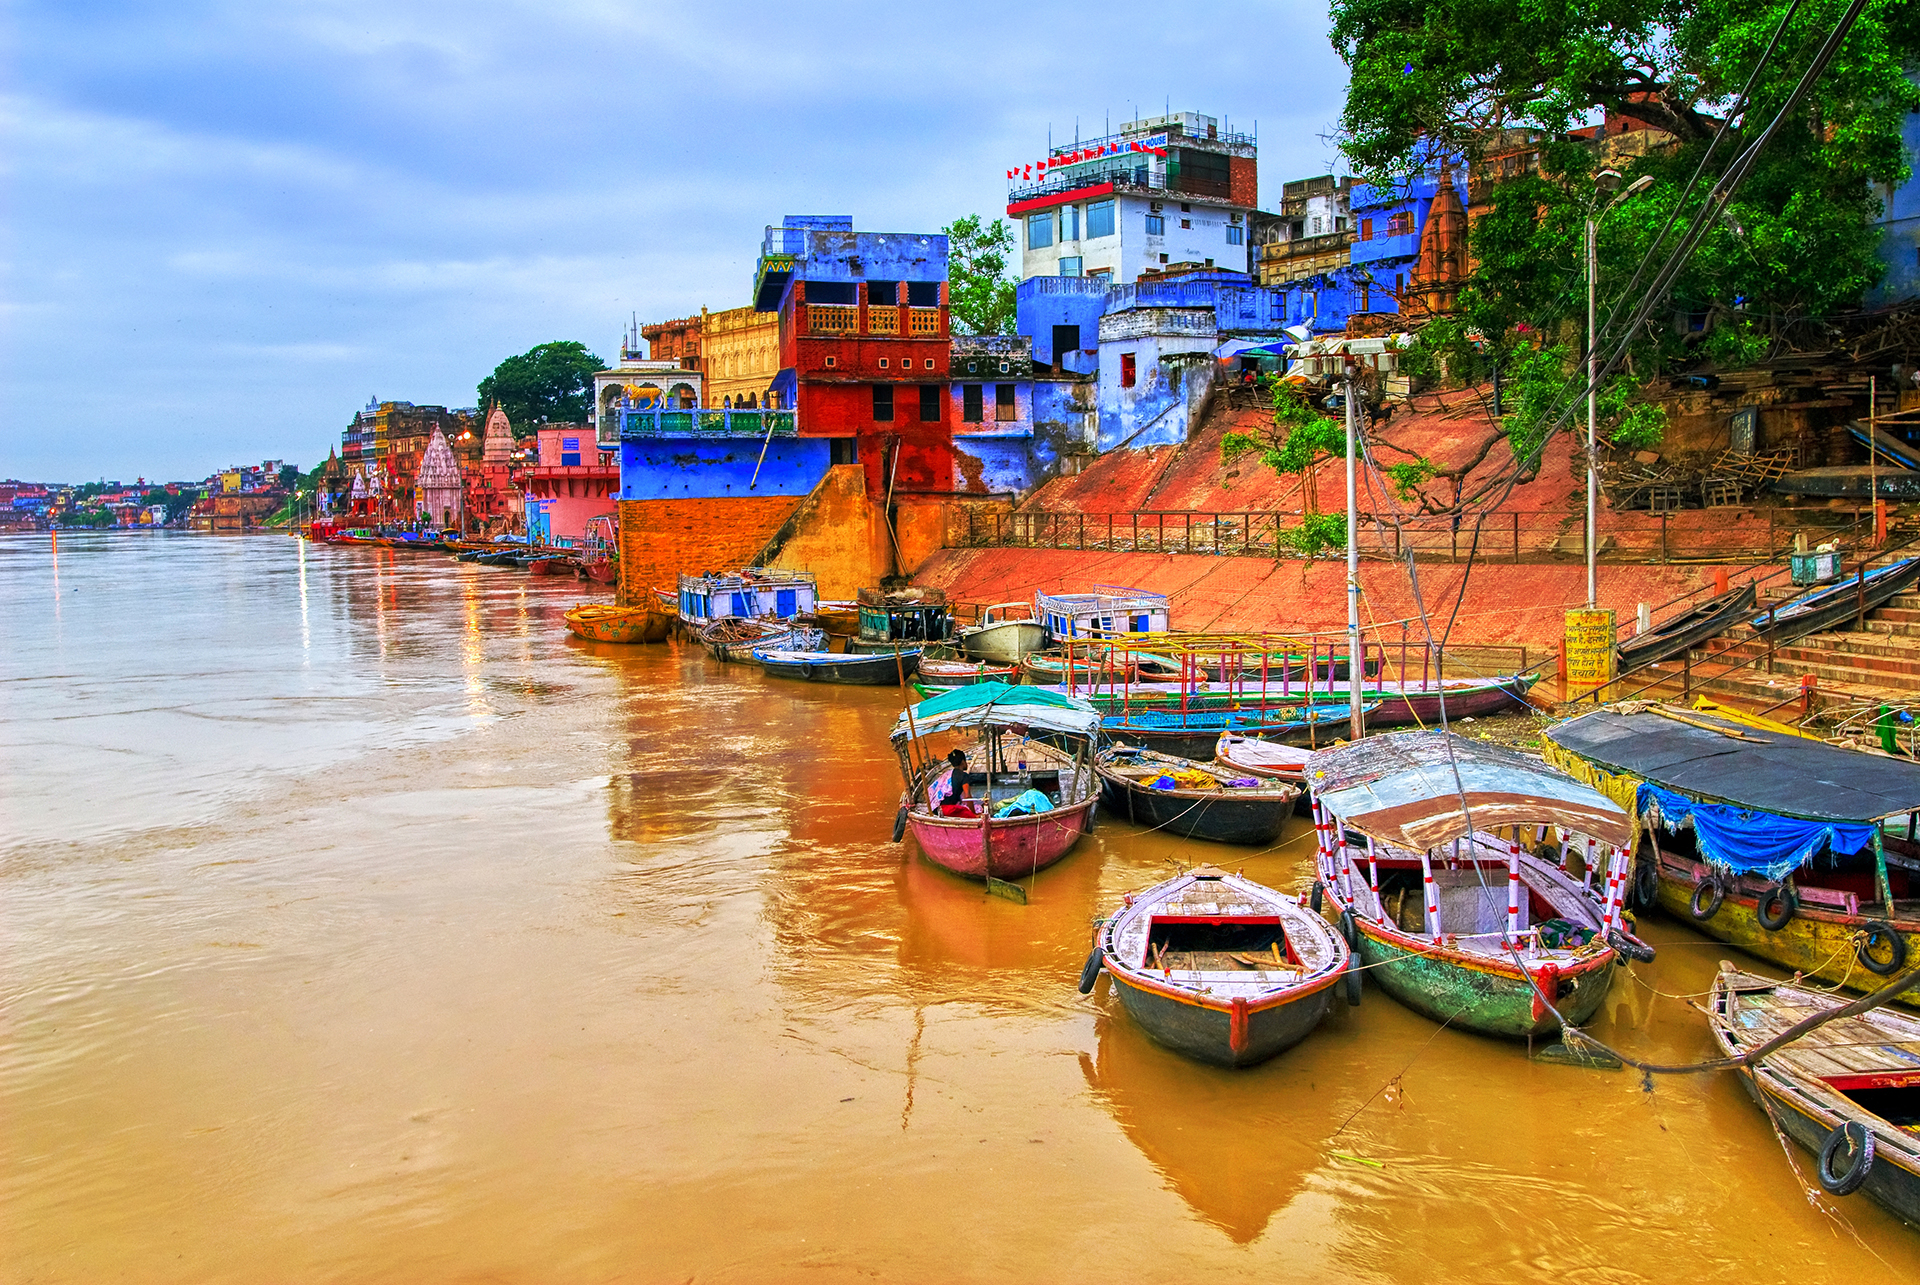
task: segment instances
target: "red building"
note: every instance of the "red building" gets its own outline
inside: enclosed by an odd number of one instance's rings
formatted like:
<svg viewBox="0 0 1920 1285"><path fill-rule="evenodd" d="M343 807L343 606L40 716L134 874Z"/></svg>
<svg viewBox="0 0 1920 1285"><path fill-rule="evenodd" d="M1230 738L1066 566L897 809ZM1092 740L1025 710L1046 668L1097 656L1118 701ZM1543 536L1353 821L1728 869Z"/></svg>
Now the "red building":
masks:
<svg viewBox="0 0 1920 1285"><path fill-rule="evenodd" d="M949 395L948 239L938 234L854 233L850 218L789 216L781 227L768 229L756 276L755 307L780 313L780 371L771 387L779 405L796 409L799 437L833 439L831 462L862 464L870 497L952 493L956 488Z"/></svg>

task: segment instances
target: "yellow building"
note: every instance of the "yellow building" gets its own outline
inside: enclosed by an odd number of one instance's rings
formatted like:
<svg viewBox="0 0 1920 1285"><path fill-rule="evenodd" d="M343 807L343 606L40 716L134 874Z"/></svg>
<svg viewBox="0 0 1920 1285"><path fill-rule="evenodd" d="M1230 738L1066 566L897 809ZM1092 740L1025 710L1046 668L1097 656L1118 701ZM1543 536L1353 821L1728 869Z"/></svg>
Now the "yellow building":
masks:
<svg viewBox="0 0 1920 1285"><path fill-rule="evenodd" d="M779 370L779 313L757 311L749 306L710 313L702 309L702 364L706 378L704 404L713 408L725 405L756 407L766 405L766 392Z"/></svg>
<svg viewBox="0 0 1920 1285"><path fill-rule="evenodd" d="M243 477L242 473L236 470L221 473L221 489L224 494L237 494L241 492Z"/></svg>

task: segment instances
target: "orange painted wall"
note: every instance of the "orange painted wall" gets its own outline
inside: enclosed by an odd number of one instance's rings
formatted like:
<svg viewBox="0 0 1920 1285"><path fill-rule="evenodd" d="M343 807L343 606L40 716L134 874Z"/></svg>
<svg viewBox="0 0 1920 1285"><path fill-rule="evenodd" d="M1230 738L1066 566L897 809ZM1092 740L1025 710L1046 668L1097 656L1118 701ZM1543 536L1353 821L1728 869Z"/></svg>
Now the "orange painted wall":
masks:
<svg viewBox="0 0 1920 1285"><path fill-rule="evenodd" d="M635 602L652 587L674 588L679 574L737 570L751 564L802 501L791 497L731 497L712 499L621 501L618 505L621 557L619 600L624 603Z"/></svg>
<svg viewBox="0 0 1920 1285"><path fill-rule="evenodd" d="M887 535L878 510L867 498L864 470L860 464L832 466L813 492L802 501L780 530L778 548L767 561L782 569L810 571L816 578L818 595L825 599L852 599L860 589L875 587L887 568Z"/></svg>

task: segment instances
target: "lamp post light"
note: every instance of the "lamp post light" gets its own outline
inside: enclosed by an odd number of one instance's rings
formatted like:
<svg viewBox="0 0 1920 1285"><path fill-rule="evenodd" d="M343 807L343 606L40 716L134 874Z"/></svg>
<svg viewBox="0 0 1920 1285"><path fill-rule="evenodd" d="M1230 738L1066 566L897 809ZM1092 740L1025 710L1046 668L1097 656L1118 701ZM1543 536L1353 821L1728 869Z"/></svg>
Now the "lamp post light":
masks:
<svg viewBox="0 0 1920 1285"><path fill-rule="evenodd" d="M1587 327L1587 505L1585 533L1587 608L1597 606L1597 373L1597 229L1600 221L1613 206L1651 186L1654 180L1649 174L1641 176L1621 190L1603 207L1598 205L1599 195L1618 190L1622 177L1616 170L1606 169L1595 175L1596 191L1594 201L1590 203L1586 225Z"/></svg>

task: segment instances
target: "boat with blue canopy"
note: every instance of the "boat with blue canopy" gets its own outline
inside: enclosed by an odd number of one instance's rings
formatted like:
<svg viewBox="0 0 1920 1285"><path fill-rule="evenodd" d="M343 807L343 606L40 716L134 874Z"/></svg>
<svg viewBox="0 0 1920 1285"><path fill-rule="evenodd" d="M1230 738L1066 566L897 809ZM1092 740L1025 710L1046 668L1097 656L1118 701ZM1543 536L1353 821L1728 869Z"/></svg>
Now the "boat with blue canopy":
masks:
<svg viewBox="0 0 1920 1285"><path fill-rule="evenodd" d="M1631 884L1637 904L1655 904L1710 935L1785 967L1856 990L1869 990L1907 966L1920 942L1920 764L1887 755L1833 746L1789 728L1708 710L1634 701L1581 716L1548 731L1548 759L1594 785L1634 812L1640 832ZM1911 992L1899 1002L1920 1005Z"/></svg>

